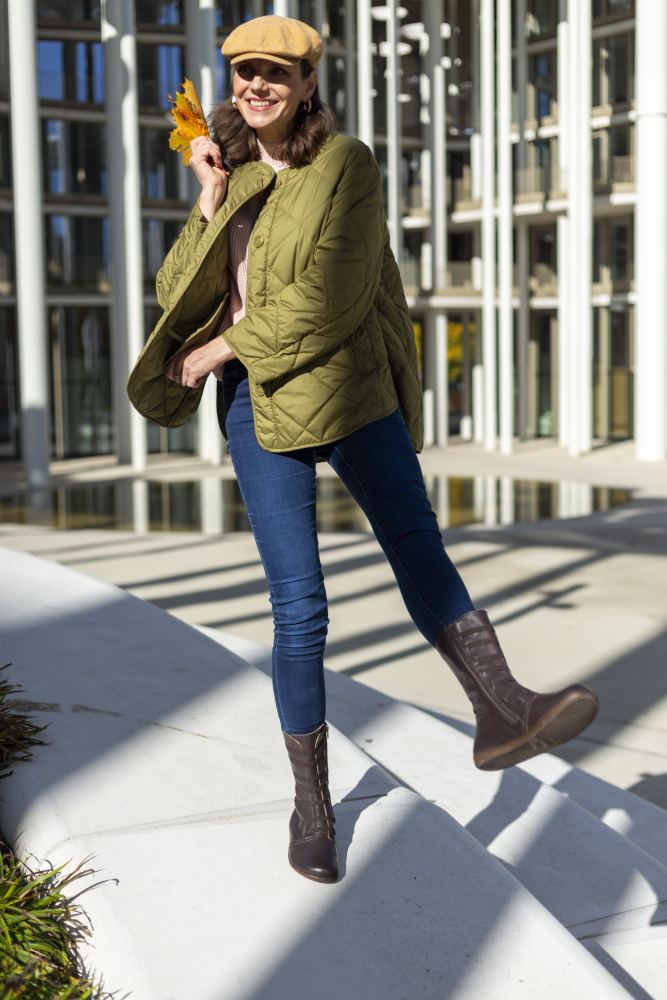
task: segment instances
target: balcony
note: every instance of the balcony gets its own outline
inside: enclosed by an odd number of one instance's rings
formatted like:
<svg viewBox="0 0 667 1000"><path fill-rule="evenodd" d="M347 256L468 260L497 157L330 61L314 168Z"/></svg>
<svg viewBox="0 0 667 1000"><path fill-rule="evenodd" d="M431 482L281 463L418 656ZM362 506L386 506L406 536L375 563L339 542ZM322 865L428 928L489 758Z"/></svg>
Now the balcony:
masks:
<svg viewBox="0 0 667 1000"><path fill-rule="evenodd" d="M465 210L479 207L481 203L479 198L473 198L472 187L472 178L469 171L465 171L463 178L448 179L448 188L447 195L449 204L456 210Z"/></svg>
<svg viewBox="0 0 667 1000"><path fill-rule="evenodd" d="M622 155L599 160L595 165L595 172L593 180L594 192L600 194L628 191L635 191L635 169L634 156Z"/></svg>
<svg viewBox="0 0 667 1000"><path fill-rule="evenodd" d="M422 217L428 217L430 213L428 207L424 206L424 192L421 184L412 184L407 189L407 197L402 192L399 201L399 211L402 216L408 216L417 218Z"/></svg>
<svg viewBox="0 0 667 1000"><path fill-rule="evenodd" d="M556 166L550 169L545 166L534 166L523 169L515 170L513 175L514 183L514 198L517 203L528 202L550 198L563 197L566 191L565 172Z"/></svg>
<svg viewBox="0 0 667 1000"><path fill-rule="evenodd" d="M609 265L603 264L597 268L597 273L594 274L592 286L592 290L593 294L602 294L607 295L628 293L635 290L635 283L634 276L630 273L619 268L613 268Z"/></svg>
<svg viewBox="0 0 667 1000"><path fill-rule="evenodd" d="M556 296L558 293L558 277L556 272L550 265L541 263L536 263L532 267L528 282L529 288L532 294L539 297L545 297Z"/></svg>
<svg viewBox="0 0 667 1000"><path fill-rule="evenodd" d="M421 287L420 261L415 258L405 257L399 263L399 269L404 290L407 295L417 296Z"/></svg>
<svg viewBox="0 0 667 1000"><path fill-rule="evenodd" d="M480 295L480 290L474 286L473 265L471 261L449 261L444 271L436 277L434 295Z"/></svg>

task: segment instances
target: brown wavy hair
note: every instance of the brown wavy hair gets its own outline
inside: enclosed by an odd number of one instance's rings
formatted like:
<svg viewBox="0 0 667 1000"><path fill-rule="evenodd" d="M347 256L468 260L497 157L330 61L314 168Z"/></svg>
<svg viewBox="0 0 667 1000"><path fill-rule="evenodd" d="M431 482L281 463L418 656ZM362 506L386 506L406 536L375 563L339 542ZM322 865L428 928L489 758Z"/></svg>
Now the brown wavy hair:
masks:
<svg viewBox="0 0 667 1000"><path fill-rule="evenodd" d="M292 130L283 143L271 151L276 158L284 160L292 167L302 166L311 162L328 136L336 132L339 127L337 116L319 97L319 84L317 84L311 98L311 112L306 112L304 102L300 103L292 124ZM256 132L245 120L242 114L231 102L231 92L213 108L208 117L209 133L220 148L224 166L229 170L247 161L261 159ZM301 78L306 79L314 69L308 59L300 59Z"/></svg>

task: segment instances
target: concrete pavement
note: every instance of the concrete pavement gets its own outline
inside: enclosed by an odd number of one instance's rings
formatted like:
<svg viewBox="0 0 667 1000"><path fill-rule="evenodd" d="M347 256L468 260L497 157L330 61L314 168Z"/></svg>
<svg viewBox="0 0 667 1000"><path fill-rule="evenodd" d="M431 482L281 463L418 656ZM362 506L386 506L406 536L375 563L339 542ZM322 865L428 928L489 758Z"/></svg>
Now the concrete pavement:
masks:
<svg viewBox="0 0 667 1000"><path fill-rule="evenodd" d="M488 453L473 445L428 450L420 457L426 475L517 477L634 489L630 504L587 516L536 522L444 528L445 541L477 604L490 610L514 673L527 685L546 690L577 680L592 684L601 699L601 713L584 735L560 751L562 758L667 808L667 618L664 595L667 578L667 463L636 463L629 443L603 448L582 459L572 460L552 443L530 443L509 457ZM222 628L239 636L270 645L273 626L265 579L252 536L246 533L211 536L190 532L142 535L99 531L54 532L44 528L0 525L1 545L42 555L116 584L190 623ZM464 721L472 721L469 704L451 674L412 625L380 546L369 533L323 533L320 537L331 616L326 664L394 697ZM130 475L128 469L112 469L106 459L85 463L60 463L54 470L60 483ZM145 477L230 476L228 462L217 471L190 458L152 464Z"/></svg>

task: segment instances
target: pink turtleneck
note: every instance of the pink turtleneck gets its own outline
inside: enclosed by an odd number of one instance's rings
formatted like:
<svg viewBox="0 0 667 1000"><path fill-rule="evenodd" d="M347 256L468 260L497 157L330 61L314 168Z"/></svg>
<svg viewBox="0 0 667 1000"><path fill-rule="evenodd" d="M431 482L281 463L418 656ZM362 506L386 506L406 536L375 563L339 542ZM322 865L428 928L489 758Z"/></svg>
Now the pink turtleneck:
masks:
<svg viewBox="0 0 667 1000"><path fill-rule="evenodd" d="M230 301L217 335L223 334L225 330L240 320L245 314L245 305L247 281L248 247L250 234L266 196L266 191L260 191L236 211L228 223L228 267L230 283ZM270 155L266 146L258 139L258 143L262 160L270 164L276 172L289 166L287 162L276 159ZM222 377L222 367L214 372L217 378Z"/></svg>

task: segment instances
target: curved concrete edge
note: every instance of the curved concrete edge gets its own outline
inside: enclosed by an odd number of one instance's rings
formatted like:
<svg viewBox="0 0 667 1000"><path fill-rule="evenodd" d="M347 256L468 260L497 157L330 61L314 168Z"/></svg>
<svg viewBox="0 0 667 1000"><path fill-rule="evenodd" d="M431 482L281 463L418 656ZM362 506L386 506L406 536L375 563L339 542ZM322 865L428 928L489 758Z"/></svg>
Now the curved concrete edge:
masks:
<svg viewBox="0 0 667 1000"><path fill-rule="evenodd" d="M646 852L564 794L525 769L517 767L504 772L479 772L472 763L472 739L426 712L393 699L346 676L330 671L327 675L327 713L343 731L398 780L447 811L479 839L600 961L633 996L644 997L643 990L667 979L667 959L661 925L666 919L667 869ZM603 812L622 803L636 815L652 814L656 807L645 810L632 794L610 787L610 800L605 800L606 783L579 777L567 764L570 786L594 791L592 807ZM224 634L219 639L266 671L270 671L270 649ZM563 780L563 762L550 754L529 762L532 771Z"/></svg>
<svg viewBox="0 0 667 1000"><path fill-rule="evenodd" d="M556 756L544 754L523 763L519 766L543 784L548 784L567 796L667 867L667 811L631 792L624 790L569 764Z"/></svg>
<svg viewBox="0 0 667 1000"><path fill-rule="evenodd" d="M550 785L667 868L667 811L634 793L614 785L566 762L553 754L544 753L520 764L513 771L523 771L544 785ZM216 641L223 640L226 648L233 650L246 661L269 673L271 669L271 647L212 628L198 627ZM335 671L327 670L327 689L339 684L357 685L365 692L368 686ZM380 697L386 707L406 704L381 693ZM358 722L350 713L355 707L347 704L345 713L351 727ZM434 718L432 714L409 704L408 709L425 717ZM362 711L361 722L366 716L362 704L355 694L354 702Z"/></svg>
<svg viewBox="0 0 667 1000"><path fill-rule="evenodd" d="M317 985L322 1000L357 995L359 981L366 983L365 1000L411 996L417 981L423 998L555 997L623 996L616 983L523 887L443 810L394 782L358 748L334 729L330 759L344 793L336 806L343 879L327 887L298 876L286 863L287 823L292 806L293 780L285 759L270 680L172 616L73 571L26 556L0 552L0 566L13 580L4 639L33 715L49 724L49 743L3 782L2 828L21 832L24 848L54 862L93 854L96 886L78 900L95 925L92 949L108 989L130 990L135 1000L288 999Z"/></svg>

